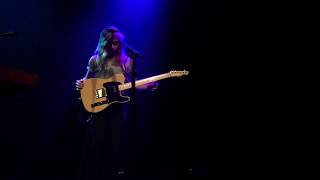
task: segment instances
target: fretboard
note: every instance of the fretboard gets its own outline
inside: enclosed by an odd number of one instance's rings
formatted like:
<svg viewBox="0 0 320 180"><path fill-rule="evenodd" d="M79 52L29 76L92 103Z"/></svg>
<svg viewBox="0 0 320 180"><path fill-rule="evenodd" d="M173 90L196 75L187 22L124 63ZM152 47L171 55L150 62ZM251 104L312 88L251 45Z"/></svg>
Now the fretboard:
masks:
<svg viewBox="0 0 320 180"><path fill-rule="evenodd" d="M139 80L137 80L135 86L138 87L136 86L141 86L145 84L157 81L163 79L171 77L170 73L166 73L158 75L143 79ZM124 84L120 85L119 86L119 90L121 91L126 90L131 88L132 86L131 82L127 83Z"/></svg>

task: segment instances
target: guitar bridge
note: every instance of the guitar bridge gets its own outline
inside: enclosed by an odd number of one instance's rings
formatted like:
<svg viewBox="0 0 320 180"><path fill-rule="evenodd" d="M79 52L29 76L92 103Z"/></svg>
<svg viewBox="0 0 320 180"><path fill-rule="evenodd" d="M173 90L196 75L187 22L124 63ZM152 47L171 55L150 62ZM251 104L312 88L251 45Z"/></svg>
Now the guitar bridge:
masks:
<svg viewBox="0 0 320 180"><path fill-rule="evenodd" d="M106 104L110 101L106 100L103 100L105 101L102 101L91 104L91 107L94 108L94 107Z"/></svg>

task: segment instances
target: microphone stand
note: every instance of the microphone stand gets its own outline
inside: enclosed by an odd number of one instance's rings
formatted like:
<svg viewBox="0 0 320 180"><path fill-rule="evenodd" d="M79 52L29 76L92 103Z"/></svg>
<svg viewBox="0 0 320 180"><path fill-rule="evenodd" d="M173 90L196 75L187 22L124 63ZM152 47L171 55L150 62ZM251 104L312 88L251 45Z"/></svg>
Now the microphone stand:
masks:
<svg viewBox="0 0 320 180"><path fill-rule="evenodd" d="M134 170L137 161L136 156L137 149L136 148L136 128L135 128L137 124L137 115L136 96L136 62L138 57L142 57L142 55L138 53L138 52L126 45L125 44L127 51L128 49L128 56L133 60L131 70L131 86L132 84L131 91L131 97L130 106L129 108L130 112L129 114L131 115L129 119L132 121L130 121L129 136L128 143L130 151L131 152L129 156L129 164L128 164L130 169Z"/></svg>
<svg viewBox="0 0 320 180"><path fill-rule="evenodd" d="M133 60L131 70L131 106L131 116L132 114L131 120L132 126L135 127L137 123L136 114L137 116L136 101L136 65L136 59L139 57L143 57L141 54L132 48L125 44L126 48L127 48L129 57Z"/></svg>

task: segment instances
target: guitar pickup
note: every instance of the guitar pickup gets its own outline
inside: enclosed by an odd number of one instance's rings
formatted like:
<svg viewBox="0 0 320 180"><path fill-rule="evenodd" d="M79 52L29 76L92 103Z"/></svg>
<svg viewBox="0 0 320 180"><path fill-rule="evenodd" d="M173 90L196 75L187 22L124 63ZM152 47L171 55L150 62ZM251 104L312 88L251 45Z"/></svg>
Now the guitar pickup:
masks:
<svg viewBox="0 0 320 180"><path fill-rule="evenodd" d="M97 89L96 92L96 99L103 98L101 97L106 97L107 95L106 96L106 92L105 88L100 88L102 89Z"/></svg>

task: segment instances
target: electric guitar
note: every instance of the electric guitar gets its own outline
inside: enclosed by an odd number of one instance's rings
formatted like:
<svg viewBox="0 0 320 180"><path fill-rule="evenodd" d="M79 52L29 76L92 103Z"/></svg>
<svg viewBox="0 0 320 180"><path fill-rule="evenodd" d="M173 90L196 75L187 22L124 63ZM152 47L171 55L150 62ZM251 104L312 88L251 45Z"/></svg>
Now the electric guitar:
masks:
<svg viewBox="0 0 320 180"><path fill-rule="evenodd" d="M96 78L90 78L85 80L83 88L80 90L81 98L83 104L85 108L88 112L95 113L99 112L103 110L113 103L125 103L130 100L130 96L123 96L120 92L131 88L132 86L131 82L127 83L124 83L125 78L122 74L118 74L111 78L106 79ZM167 73L162 74L139 80L136 81L135 85L136 87L141 86L145 84L153 82L172 77L179 77L184 75L188 75L189 72L184 70L185 71L171 71Z"/></svg>

